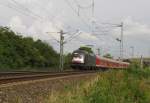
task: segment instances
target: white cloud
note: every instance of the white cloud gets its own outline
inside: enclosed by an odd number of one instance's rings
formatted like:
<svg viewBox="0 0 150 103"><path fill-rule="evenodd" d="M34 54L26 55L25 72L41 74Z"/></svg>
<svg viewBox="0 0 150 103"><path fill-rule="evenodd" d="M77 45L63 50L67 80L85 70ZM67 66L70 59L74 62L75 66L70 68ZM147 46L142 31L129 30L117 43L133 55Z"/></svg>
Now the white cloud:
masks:
<svg viewBox="0 0 150 103"><path fill-rule="evenodd" d="M59 31L58 28L57 28L52 24L54 23L48 22L50 21L44 22L36 21L31 24L31 25L27 27L21 18L22 17L16 16L14 18L13 16L11 20L10 20L9 24L8 24L10 28L16 32L21 33L21 35L25 36L29 36L34 38L35 40L38 39L44 40L53 39L53 38L55 39L59 39L59 34L57 33L49 33L49 34L46 32L57 32ZM57 27L62 28L63 28L62 25L62 23L57 21L57 25L58 23Z"/></svg>
<svg viewBox="0 0 150 103"><path fill-rule="evenodd" d="M27 28L23 23L22 19L18 16L14 16L14 18L13 16L8 25L12 28L11 29L15 30L13 31L21 32L21 33L26 31L27 29Z"/></svg>
<svg viewBox="0 0 150 103"><path fill-rule="evenodd" d="M139 22L135 21L130 17L129 17L124 20L125 26L125 35L137 35L135 36L139 35L143 35L141 36L146 35L150 35L150 26L145 24L143 24Z"/></svg>
<svg viewBox="0 0 150 103"><path fill-rule="evenodd" d="M14 0L21 3L29 3L38 2L40 0Z"/></svg>
<svg viewBox="0 0 150 103"><path fill-rule="evenodd" d="M97 40L97 37L89 33L84 32L82 33L81 33L79 37L82 39L87 40Z"/></svg>

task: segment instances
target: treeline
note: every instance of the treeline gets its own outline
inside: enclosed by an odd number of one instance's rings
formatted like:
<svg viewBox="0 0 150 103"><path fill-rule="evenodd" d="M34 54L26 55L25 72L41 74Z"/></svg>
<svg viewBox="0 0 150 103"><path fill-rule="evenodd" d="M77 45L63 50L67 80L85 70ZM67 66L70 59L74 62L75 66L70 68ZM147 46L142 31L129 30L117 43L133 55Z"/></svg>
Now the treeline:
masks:
<svg viewBox="0 0 150 103"><path fill-rule="evenodd" d="M59 55L51 46L46 43L44 43L40 40L34 41L32 38L28 37L25 38L21 36L15 34L13 31L6 27L0 27L0 69L8 69L6 68L13 69L31 68L44 68L57 67L59 62Z"/></svg>

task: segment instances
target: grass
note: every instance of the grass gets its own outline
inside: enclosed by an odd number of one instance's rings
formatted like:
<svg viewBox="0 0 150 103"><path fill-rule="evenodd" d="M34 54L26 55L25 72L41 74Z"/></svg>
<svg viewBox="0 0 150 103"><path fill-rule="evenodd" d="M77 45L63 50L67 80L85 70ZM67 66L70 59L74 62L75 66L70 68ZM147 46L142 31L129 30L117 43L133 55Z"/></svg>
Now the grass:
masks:
<svg viewBox="0 0 150 103"><path fill-rule="evenodd" d="M133 69L123 70L113 70L101 73L93 80L88 82L82 82L78 85L74 86L75 85L66 85L62 91L55 91L51 92L47 98L46 99L45 103L150 103L150 68L144 69L143 70L139 69L131 68Z"/></svg>

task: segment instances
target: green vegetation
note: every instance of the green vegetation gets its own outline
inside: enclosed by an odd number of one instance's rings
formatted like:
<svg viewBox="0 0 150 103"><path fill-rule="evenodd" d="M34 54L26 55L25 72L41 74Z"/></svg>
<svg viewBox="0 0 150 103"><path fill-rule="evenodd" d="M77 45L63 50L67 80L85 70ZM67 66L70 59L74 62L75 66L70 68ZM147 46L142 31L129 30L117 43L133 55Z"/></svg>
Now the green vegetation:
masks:
<svg viewBox="0 0 150 103"><path fill-rule="evenodd" d="M84 50L88 52L89 53L93 53L92 49L90 47L82 46L84 47L80 47L79 50Z"/></svg>
<svg viewBox="0 0 150 103"><path fill-rule="evenodd" d="M71 60L72 58L72 54L70 53L66 54L68 55L64 55L64 69L70 69Z"/></svg>
<svg viewBox="0 0 150 103"><path fill-rule="evenodd" d="M142 69L144 70L131 68L127 70L113 70L105 72L100 73L94 80L84 83L83 82L75 87L73 86L65 86L64 90L60 92L55 92L51 93L51 94L47 100L47 103L150 103L150 69Z"/></svg>
<svg viewBox="0 0 150 103"><path fill-rule="evenodd" d="M6 27L0 27L0 67L1 71L3 68L4 70L9 69L20 69L20 70L24 68L53 68L57 66L58 66L58 61L59 57L58 53L56 53L51 46L45 43L44 43L40 40L35 41L31 38L30 37L24 38L21 36L16 35L15 33L8 28Z"/></svg>

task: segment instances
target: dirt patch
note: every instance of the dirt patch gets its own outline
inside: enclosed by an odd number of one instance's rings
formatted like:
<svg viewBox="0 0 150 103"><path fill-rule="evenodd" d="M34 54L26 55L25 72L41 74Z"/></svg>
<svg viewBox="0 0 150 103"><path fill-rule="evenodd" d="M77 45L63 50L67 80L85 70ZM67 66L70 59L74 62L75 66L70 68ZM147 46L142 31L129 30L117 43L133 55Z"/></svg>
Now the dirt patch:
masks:
<svg viewBox="0 0 150 103"><path fill-rule="evenodd" d="M60 91L66 87L68 85L74 85L74 86L79 84L85 81L88 81L94 78L95 78L96 74L88 74L84 75L75 76L65 77L59 77L54 79L54 78L38 80L25 82L9 84L5 85L0 85L0 103L44 103L43 100L53 91Z"/></svg>

